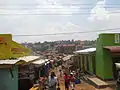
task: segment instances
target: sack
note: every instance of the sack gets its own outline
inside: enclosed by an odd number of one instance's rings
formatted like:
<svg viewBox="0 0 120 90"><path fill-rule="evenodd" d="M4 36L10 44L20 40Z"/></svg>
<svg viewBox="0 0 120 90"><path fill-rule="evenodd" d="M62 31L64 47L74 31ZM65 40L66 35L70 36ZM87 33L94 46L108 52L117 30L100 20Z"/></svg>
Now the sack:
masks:
<svg viewBox="0 0 120 90"><path fill-rule="evenodd" d="M75 84L80 84L82 82L78 79L75 79Z"/></svg>

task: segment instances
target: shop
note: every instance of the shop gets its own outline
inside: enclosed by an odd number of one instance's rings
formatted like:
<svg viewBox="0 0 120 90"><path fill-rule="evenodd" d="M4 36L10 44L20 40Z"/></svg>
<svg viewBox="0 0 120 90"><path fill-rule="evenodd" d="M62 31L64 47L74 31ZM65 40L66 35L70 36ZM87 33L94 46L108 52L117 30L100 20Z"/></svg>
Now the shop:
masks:
<svg viewBox="0 0 120 90"><path fill-rule="evenodd" d="M79 67L81 71L88 72L95 75L99 78L103 80L116 80L118 75L117 76L116 66L115 68L115 63L119 63L120 61L120 34L118 33L112 34L106 33L108 34L100 34L98 39L97 37L96 45L96 48L90 48L74 52L75 53L74 58L75 56L74 61L76 64L77 69Z"/></svg>
<svg viewBox="0 0 120 90"><path fill-rule="evenodd" d="M112 80L117 78L115 63L116 63L120 62L120 34L118 33L114 34L100 34L98 40L97 38L96 49L97 47L96 52L96 75L100 78L104 80Z"/></svg>
<svg viewBox="0 0 120 90"><path fill-rule="evenodd" d="M73 52L75 53L74 58L75 64L76 62L77 69L80 69L80 72L83 72L86 73L84 72L92 74L96 74L96 72L95 67L96 69L95 62L95 56L96 48L90 48L86 49Z"/></svg>
<svg viewBox="0 0 120 90"><path fill-rule="evenodd" d="M32 87L35 82L36 84L36 80L38 80L39 76L39 68L36 67L34 63L33 65L33 62L41 60L40 59L40 57L38 56L25 56L17 59L20 60L25 61L25 63L24 64L20 64L18 67L18 74L19 76L18 81L19 79L18 84L18 90L22 90L20 89L24 90L28 90Z"/></svg>
<svg viewBox="0 0 120 90"><path fill-rule="evenodd" d="M0 60L0 78L1 76L0 81L1 81L0 84L0 90L18 90L18 81L19 77L18 74L19 72L18 67L18 63L25 63L23 61L17 60Z"/></svg>

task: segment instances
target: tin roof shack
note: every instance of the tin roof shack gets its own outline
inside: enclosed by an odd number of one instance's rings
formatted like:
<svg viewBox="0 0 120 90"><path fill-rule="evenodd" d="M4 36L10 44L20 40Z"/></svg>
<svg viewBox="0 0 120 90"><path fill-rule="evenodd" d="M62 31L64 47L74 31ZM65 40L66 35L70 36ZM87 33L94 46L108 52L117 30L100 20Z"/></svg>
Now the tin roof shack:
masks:
<svg viewBox="0 0 120 90"><path fill-rule="evenodd" d="M39 77L39 73L38 75L35 73L38 73L38 71L36 71L35 66L36 65L32 64L34 62L41 59L40 58L39 56L26 56L18 58L18 60L21 60L26 62L24 64L20 64L18 67L18 76L19 74L18 80L19 84L18 82L18 90L28 90L32 87L35 82L36 78L38 79Z"/></svg>
<svg viewBox="0 0 120 90"><path fill-rule="evenodd" d="M18 60L0 60L0 90L18 90L18 66L16 64L22 61Z"/></svg>
<svg viewBox="0 0 120 90"><path fill-rule="evenodd" d="M20 59L15 59L20 57L23 56L28 55L30 54L30 50L27 48L26 48L20 44L17 43L12 40L12 35L10 34L0 34L0 77L2 78L0 78L2 82L0 82L0 90L18 90L18 76L19 68L18 70L19 66L15 64L17 64L20 63L18 64L22 64L26 61L22 60L22 63Z"/></svg>
<svg viewBox="0 0 120 90"><path fill-rule="evenodd" d="M73 52L75 53L75 60L77 68L80 69L81 72L87 72L91 74L96 74L96 72L95 67L96 69L95 60L95 56L96 48L88 48L86 49Z"/></svg>
<svg viewBox="0 0 120 90"><path fill-rule="evenodd" d="M24 57L12 60L13 59L9 60L0 60L0 78L1 76L0 80L3 82L0 82L0 90L22 90L20 89L25 90L29 90L33 85L33 83L32 82L35 77L34 78L35 73L36 73L34 69L34 65L31 65L29 64L35 61L40 59L39 58L38 56L27 56L25 57Z"/></svg>
<svg viewBox="0 0 120 90"><path fill-rule="evenodd" d="M96 75L100 78L104 80L107 80L116 79L117 77L115 65L115 63L120 62L120 34L118 33L110 34L106 33L108 34L100 34L98 40L97 38L96 49L97 47L96 54Z"/></svg>

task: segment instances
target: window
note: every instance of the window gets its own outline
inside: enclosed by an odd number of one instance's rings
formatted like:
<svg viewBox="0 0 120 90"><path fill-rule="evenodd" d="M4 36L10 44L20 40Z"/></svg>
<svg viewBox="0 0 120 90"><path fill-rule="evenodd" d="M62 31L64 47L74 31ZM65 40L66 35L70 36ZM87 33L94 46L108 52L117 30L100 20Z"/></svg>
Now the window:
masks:
<svg viewBox="0 0 120 90"><path fill-rule="evenodd" d="M120 34L115 34L115 43L120 43Z"/></svg>

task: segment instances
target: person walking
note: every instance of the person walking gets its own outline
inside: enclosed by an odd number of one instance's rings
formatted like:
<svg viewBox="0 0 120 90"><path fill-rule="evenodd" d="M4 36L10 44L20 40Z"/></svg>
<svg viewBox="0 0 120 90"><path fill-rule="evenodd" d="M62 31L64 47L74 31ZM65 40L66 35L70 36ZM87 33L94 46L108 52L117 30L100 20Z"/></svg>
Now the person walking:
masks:
<svg viewBox="0 0 120 90"><path fill-rule="evenodd" d="M59 69L59 75L62 79L62 71L63 70Z"/></svg>
<svg viewBox="0 0 120 90"><path fill-rule="evenodd" d="M69 86L70 82L69 75L68 77L67 73L64 73L64 80L65 86L65 90L69 90Z"/></svg>
<svg viewBox="0 0 120 90"><path fill-rule="evenodd" d="M39 86L40 90L45 90L45 77L40 77L39 84Z"/></svg>
<svg viewBox="0 0 120 90"><path fill-rule="evenodd" d="M48 90L56 90L57 80L57 78L54 72L51 72L51 74L48 78L48 82L49 88Z"/></svg>
<svg viewBox="0 0 120 90"><path fill-rule="evenodd" d="M70 75L70 85L72 90L74 90L75 86L75 81L74 83L75 80L75 78L72 72Z"/></svg>

